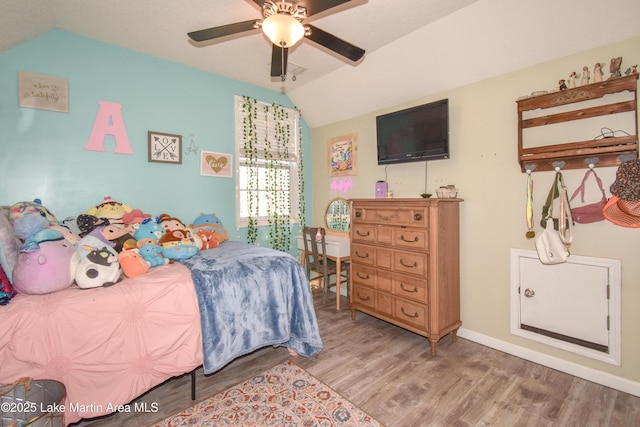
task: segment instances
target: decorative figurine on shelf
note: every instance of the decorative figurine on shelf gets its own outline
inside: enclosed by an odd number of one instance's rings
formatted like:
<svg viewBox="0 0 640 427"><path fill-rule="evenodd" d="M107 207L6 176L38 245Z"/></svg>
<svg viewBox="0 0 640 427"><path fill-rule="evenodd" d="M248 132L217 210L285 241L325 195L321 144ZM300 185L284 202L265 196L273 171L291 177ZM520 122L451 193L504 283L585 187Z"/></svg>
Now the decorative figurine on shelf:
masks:
<svg viewBox="0 0 640 427"><path fill-rule="evenodd" d="M627 68L627 69L624 73L625 75L636 74L637 74L637 65L634 65L634 66Z"/></svg>
<svg viewBox="0 0 640 427"><path fill-rule="evenodd" d="M576 87L575 83L576 73L575 71L573 72L571 72L568 82L568 88L574 88Z"/></svg>
<svg viewBox="0 0 640 427"><path fill-rule="evenodd" d="M582 76L581 83L582 86L590 84L589 83L590 77L590 73L588 68L587 66L583 66Z"/></svg>
<svg viewBox="0 0 640 427"><path fill-rule="evenodd" d="M598 62L594 66L594 83L601 82L603 78L602 65L602 64Z"/></svg>
<svg viewBox="0 0 640 427"><path fill-rule="evenodd" d="M620 70L622 61L622 57L618 57L616 58L612 58L610 62L610 75L609 79L620 77L621 77L621 73Z"/></svg>
<svg viewBox="0 0 640 427"><path fill-rule="evenodd" d="M558 83L559 85L559 90L562 91L566 90L567 88L566 82L565 79L560 79Z"/></svg>

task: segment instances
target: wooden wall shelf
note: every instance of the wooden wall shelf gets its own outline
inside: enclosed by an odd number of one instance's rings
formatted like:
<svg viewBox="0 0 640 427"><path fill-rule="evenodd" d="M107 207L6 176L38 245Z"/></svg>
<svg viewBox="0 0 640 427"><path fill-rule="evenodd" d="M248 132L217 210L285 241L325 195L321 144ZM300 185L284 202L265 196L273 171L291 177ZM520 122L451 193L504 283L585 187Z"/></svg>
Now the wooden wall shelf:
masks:
<svg viewBox="0 0 640 427"><path fill-rule="evenodd" d="M638 157L637 74L633 74L621 77L549 94L523 99L517 101L518 115L518 159L522 171L545 171L554 170L556 164L563 162L562 169L574 169L587 168L591 160L596 159L598 166L616 166L626 160ZM627 112L634 112L634 134L615 137L609 137L598 139L524 148L523 133L524 129L608 115L617 114ZM627 91L632 93L634 99L586 108L579 108L581 102L602 98L606 95ZM576 103L576 110L535 117L523 120L523 112L541 109L546 109Z"/></svg>

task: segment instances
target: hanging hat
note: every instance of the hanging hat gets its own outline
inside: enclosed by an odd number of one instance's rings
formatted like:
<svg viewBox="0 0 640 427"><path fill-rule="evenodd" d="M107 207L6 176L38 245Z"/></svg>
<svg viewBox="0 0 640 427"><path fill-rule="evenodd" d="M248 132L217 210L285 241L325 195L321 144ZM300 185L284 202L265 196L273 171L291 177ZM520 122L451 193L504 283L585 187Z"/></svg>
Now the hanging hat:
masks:
<svg viewBox="0 0 640 427"><path fill-rule="evenodd" d="M613 194L603 209L603 214L606 219L615 224L620 226L634 228L640 228L640 201L635 201L622 199Z"/></svg>
<svg viewBox="0 0 640 427"><path fill-rule="evenodd" d="M611 193L620 199L637 202L640 201L640 159L633 159L635 160L624 161L619 167L616 173L616 178L610 189Z"/></svg>

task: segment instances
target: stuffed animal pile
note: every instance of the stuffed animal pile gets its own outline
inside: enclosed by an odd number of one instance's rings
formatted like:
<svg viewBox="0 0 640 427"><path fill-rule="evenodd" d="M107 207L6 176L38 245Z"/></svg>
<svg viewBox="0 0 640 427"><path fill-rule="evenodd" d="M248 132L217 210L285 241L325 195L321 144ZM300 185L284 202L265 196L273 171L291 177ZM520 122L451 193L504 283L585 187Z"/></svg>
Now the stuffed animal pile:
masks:
<svg viewBox="0 0 640 427"><path fill-rule="evenodd" d="M188 226L181 220L165 213L155 217L105 196L102 202L76 217L70 217L60 222L37 198L32 202L19 202L10 207L8 219L21 247L13 269L8 273L0 269L3 287L0 291L0 304L7 303L15 292L29 294L44 294L59 291L75 284L83 289L111 286L119 282L124 276L133 277L143 274L156 267L187 259L195 255L198 251L217 247L229 238L228 233L215 214L201 214Z"/></svg>

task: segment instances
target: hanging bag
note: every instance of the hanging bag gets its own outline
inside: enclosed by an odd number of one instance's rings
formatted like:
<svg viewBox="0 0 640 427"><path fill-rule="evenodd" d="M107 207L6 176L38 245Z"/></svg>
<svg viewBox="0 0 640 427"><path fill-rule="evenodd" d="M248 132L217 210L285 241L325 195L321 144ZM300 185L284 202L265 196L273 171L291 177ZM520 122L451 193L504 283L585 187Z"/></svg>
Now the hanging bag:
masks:
<svg viewBox="0 0 640 427"><path fill-rule="evenodd" d="M571 209L572 217L575 222L584 224L596 222L604 220L603 210L608 201L603 188L601 180L593 169L589 169L585 174L581 184L574 192L570 200L571 201L580 193L583 204L584 202L585 183L591 172L595 178L600 191L602 194L602 199L598 202L589 204Z"/></svg>
<svg viewBox="0 0 640 427"><path fill-rule="evenodd" d="M569 249L572 242L572 228L573 222L571 216L571 211L567 194L567 190L560 172L557 172L546 202L543 208L543 216L541 220L544 230L535 239L535 245L540 261L544 264L552 265L566 262L570 254ZM552 215L553 207L553 200L559 197L559 217L554 219Z"/></svg>

